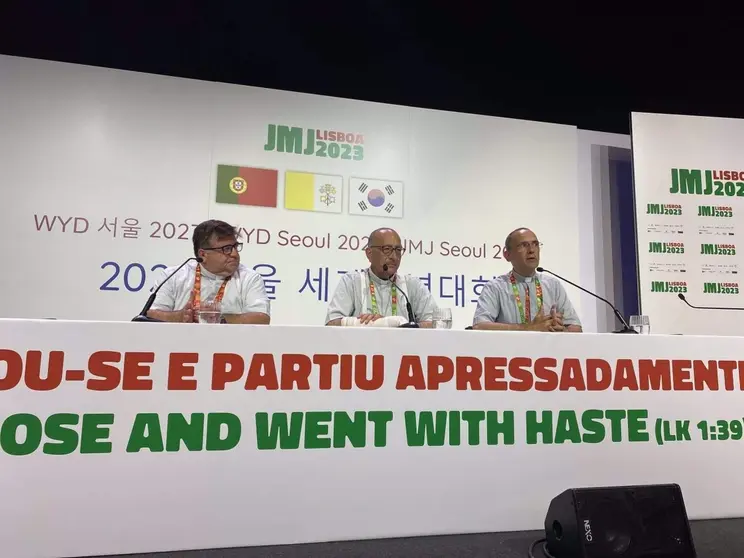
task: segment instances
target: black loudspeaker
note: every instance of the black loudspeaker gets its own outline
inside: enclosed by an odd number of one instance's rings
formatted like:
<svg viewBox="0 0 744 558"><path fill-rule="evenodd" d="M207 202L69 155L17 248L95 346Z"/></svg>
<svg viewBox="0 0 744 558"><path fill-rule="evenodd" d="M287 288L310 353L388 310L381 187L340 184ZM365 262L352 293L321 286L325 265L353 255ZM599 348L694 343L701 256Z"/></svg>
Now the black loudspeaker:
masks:
<svg viewBox="0 0 744 558"><path fill-rule="evenodd" d="M697 558L681 490L677 484L568 489L552 500L545 519L546 549L554 558Z"/></svg>

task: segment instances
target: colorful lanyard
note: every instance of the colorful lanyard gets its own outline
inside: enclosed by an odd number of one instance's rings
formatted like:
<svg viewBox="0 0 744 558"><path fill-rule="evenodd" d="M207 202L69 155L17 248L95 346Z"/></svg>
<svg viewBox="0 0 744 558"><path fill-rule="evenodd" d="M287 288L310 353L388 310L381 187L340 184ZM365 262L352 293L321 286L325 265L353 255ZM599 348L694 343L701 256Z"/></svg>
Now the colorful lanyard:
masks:
<svg viewBox="0 0 744 558"><path fill-rule="evenodd" d="M194 316L196 316L196 312L200 309L201 301L201 266L197 264L196 268L194 285L192 293L192 307L194 311ZM224 280L215 298L215 303L220 303L223 299L227 283L231 279L227 276Z"/></svg>
<svg viewBox="0 0 744 558"><path fill-rule="evenodd" d="M522 303L517 285L516 279L512 271L510 274L510 280L517 307L520 313L521 323L525 324L531 321L531 315L530 294L529 285L526 285L525 306L522 305ZM535 275L535 288L538 301L538 307L537 312L539 315L543 302L543 294L539 278Z"/></svg>
<svg viewBox="0 0 744 558"><path fill-rule="evenodd" d="M369 286L371 306L372 306L372 313L378 315L379 315L374 283L371 276L368 271ZM392 313L393 317L397 315L397 290L394 282L391 280Z"/></svg>

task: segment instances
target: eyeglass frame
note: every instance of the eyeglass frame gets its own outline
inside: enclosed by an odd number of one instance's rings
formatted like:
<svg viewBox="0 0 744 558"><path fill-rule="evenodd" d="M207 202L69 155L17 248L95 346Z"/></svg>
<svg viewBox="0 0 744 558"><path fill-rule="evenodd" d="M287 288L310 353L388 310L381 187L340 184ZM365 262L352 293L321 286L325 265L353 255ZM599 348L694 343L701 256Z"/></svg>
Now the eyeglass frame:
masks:
<svg viewBox="0 0 744 558"><path fill-rule="evenodd" d="M221 251L223 255L229 255L232 253L233 249L240 253L243 247L243 242L236 242L236 243L218 247L214 247L200 248L206 251L208 250L213 251ZM225 251L228 247L230 251Z"/></svg>
<svg viewBox="0 0 744 558"><path fill-rule="evenodd" d="M391 255L394 250L398 255L398 256L402 256L405 252L406 248L401 246L385 245L371 245L367 248L376 248L380 250L383 254L387 256Z"/></svg>
<svg viewBox="0 0 744 558"><path fill-rule="evenodd" d="M543 243L539 241L525 241L518 244L514 247L514 250L522 249L527 250L531 247L537 250L543 248Z"/></svg>

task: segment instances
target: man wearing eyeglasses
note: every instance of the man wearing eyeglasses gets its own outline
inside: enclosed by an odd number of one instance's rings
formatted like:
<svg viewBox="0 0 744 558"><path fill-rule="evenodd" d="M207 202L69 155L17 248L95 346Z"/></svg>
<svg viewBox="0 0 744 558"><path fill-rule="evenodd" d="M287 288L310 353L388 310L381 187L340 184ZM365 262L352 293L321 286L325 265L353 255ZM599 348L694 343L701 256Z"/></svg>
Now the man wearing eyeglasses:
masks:
<svg viewBox="0 0 744 558"><path fill-rule="evenodd" d="M433 315L436 304L430 292L418 278L399 274L398 272L404 250L400 237L394 230L387 228L374 230L370 235L365 253L370 264L368 270L344 273L329 304L325 325L336 326L345 325L344 318L358 318L358 325L368 325L385 317L396 316L411 320L406 308L406 300L401 291L405 293L409 298L416 322L422 327L431 327Z"/></svg>
<svg viewBox="0 0 744 558"><path fill-rule="evenodd" d="M510 233L505 240L503 253L506 260L512 264L512 270L508 273L492 280L485 285L478 299L473 321L473 329L488 330L511 330L557 332L582 332L581 323L560 281L554 277L536 272L539 262L541 244L532 230L521 228Z"/></svg>
<svg viewBox="0 0 744 558"><path fill-rule="evenodd" d="M189 262L162 286L148 314L152 318L174 322L193 322L199 309L215 303L219 304L222 315L227 323L270 324L270 305L262 276L239 262L242 243L237 241L240 232L224 221L209 220L200 224L195 228L192 236L194 255L202 259L201 263ZM175 268L164 269L155 284L160 284Z"/></svg>

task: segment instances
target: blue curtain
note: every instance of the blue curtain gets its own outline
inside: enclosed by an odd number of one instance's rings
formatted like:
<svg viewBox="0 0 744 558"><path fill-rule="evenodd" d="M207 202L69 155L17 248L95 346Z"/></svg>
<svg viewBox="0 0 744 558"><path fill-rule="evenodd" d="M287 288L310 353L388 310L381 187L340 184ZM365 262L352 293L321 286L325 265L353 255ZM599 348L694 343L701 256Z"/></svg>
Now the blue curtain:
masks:
<svg viewBox="0 0 744 558"><path fill-rule="evenodd" d="M615 280L620 280L622 292L622 308L618 308L625 317L639 313L637 249L635 225L635 212L633 198L633 184L632 165L630 160L610 158L610 187L614 189L617 206L614 210L615 215L618 219L620 239L620 254L613 254L613 264Z"/></svg>

